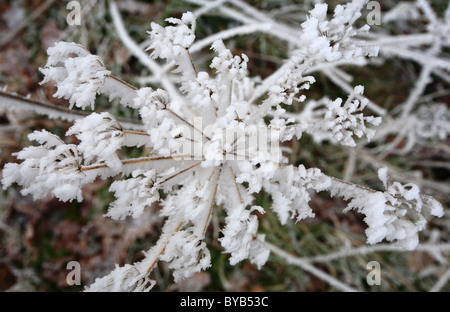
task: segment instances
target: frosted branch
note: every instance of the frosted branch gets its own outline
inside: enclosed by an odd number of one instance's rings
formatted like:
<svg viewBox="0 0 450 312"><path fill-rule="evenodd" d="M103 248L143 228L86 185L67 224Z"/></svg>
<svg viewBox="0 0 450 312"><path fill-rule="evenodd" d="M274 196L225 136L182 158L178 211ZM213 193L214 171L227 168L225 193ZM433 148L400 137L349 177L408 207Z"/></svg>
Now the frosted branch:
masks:
<svg viewBox="0 0 450 312"><path fill-rule="evenodd" d="M298 266L307 272L330 284L332 286L339 290L346 292L357 292L357 290L341 282L335 278L328 274L318 269L312 265L308 262L302 259L303 258L296 257L273 245L268 243L264 243L269 249L269 250L278 256L284 259L287 263L292 264Z"/></svg>

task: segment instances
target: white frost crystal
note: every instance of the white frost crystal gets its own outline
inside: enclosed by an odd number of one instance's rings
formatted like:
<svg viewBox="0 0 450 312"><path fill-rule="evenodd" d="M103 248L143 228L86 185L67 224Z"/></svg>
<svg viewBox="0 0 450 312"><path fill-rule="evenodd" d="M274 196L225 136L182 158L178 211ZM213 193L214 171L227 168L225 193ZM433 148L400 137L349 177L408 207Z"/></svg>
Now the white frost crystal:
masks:
<svg viewBox="0 0 450 312"><path fill-rule="evenodd" d="M76 135L80 142L78 146L79 151L82 153L87 163L98 162L104 162L117 173L121 168L121 162L116 153L122 146L124 142L124 136L123 129L114 117L108 113L102 113L100 114L94 113L83 119L76 121L66 134L69 135Z"/></svg>
<svg viewBox="0 0 450 312"><path fill-rule="evenodd" d="M24 149L16 154L18 159L23 160L21 164L7 164L3 170L3 176L2 183L5 189L13 183L17 183L23 187L21 193L24 195L31 194L35 200L51 195L56 197L64 201L72 201L73 199L82 200L81 186L85 177L79 170L81 159L78 153L77 146L64 144L58 137L44 130L31 133L28 138L42 144L39 146L31 146Z"/></svg>
<svg viewBox="0 0 450 312"><path fill-rule="evenodd" d="M418 233L423 230L426 224L426 220L423 214L425 212L437 217L442 217L444 212L441 204L431 197L421 194L417 185L411 183L403 185L398 182L388 184L387 171L386 167L379 170L379 178L387 188L384 192L368 191L366 189L334 180L331 189L333 195L338 195L350 201L346 209L347 210L353 209L365 215L364 221L369 226L366 230L367 240L368 244L375 244L380 242L384 239L391 241L396 241L398 245L406 249L411 250L417 247L418 243Z"/></svg>
<svg viewBox="0 0 450 312"><path fill-rule="evenodd" d="M101 59L97 56L93 55L82 46L74 43L59 42L53 47L48 48L47 52L49 57L44 68L39 69L45 76L41 84L51 81L55 82L58 90L53 96L68 99L71 108L75 105L81 108L89 107L93 108L96 95L105 80L105 77L112 72L106 70Z"/></svg>

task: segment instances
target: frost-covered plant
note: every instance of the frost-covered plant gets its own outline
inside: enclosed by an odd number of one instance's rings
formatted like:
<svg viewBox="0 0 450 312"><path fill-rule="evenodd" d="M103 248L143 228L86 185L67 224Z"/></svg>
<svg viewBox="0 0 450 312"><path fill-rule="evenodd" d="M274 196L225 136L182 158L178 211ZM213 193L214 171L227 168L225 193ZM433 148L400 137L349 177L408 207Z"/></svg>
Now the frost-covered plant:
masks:
<svg viewBox="0 0 450 312"><path fill-rule="evenodd" d="M123 175L124 179L113 182L110 188L116 198L105 215L119 221L128 217L138 218L147 207L157 202L162 206L160 213L166 220L159 238L153 247L144 252L144 260L116 268L110 274L95 281L85 290L149 290L155 284L149 277L158 261L167 261L176 282L211 266L211 256L204 239L215 207L222 207L226 214L219 241L233 265L247 258L259 267L264 265L270 254L264 235L258 233L258 220L256 212L263 214L266 210L254 204L254 195L263 190L272 197L272 208L284 225L290 217L298 221L315 216L309 205L313 192L327 191L348 201L347 210L355 210L365 215L367 242L372 245L386 240L412 250L418 245L418 233L424 229L427 215L442 217L444 208L435 199L421 193L417 185L388 181L386 169L379 169L379 177L386 190L378 191L328 176L316 168L290 165L276 145L301 137L303 133L311 133L317 138L348 146L356 146L358 138L372 139L382 118L364 114L364 109L370 102L363 97L364 86L356 86L345 101L340 98L308 103L299 118L289 118L283 106L306 101L305 91L316 80L306 72L315 66L376 56L379 49L356 37L369 31L368 25L356 30L354 25L367 1L355 0L349 4L336 6L332 20L327 18L327 4L317 4L303 24L298 40L300 48L293 51L291 59L271 76L262 82L248 74L246 55L233 55L220 39L210 45L215 55L209 66L213 72L198 71L194 65L190 51L195 39L196 20L192 12L185 13L180 19L169 18L167 27L152 23L150 51L153 58L161 58L176 65L179 73L179 88L185 96L178 98L166 90L147 87L139 89L114 77L105 67L101 59L75 43L60 42L48 50L48 62L40 71L45 75L44 82L55 81L57 89L55 96L69 99L70 107L93 108L97 94L107 95L110 100L118 98L121 104L138 111L143 123L142 131L126 130L114 116L108 113L95 113L76 121L66 134L77 136L79 145L66 144L56 136L44 130L34 132L28 136L40 145L26 148L16 154L21 164L9 163L4 167L2 183L5 189L15 183L22 185L22 193L38 198L50 195L65 201L82 200L81 187L95 179ZM123 146L144 146L150 149L148 157L120 159L117 152ZM256 142L251 140L255 135L259 138Z"/></svg>

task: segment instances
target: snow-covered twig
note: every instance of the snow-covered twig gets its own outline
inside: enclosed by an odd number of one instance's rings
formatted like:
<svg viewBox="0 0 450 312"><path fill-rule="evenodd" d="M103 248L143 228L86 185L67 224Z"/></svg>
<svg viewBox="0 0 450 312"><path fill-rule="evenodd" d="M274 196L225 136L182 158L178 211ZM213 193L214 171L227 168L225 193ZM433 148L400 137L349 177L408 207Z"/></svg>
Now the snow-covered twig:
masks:
<svg viewBox="0 0 450 312"><path fill-rule="evenodd" d="M279 248L272 244L266 243L266 245L273 253L282 258L288 263L298 266L307 272L330 284L332 286L339 290L347 292L356 292L357 290L351 287L340 281L328 274L322 271L313 266L310 262L298 257L293 256L285 251Z"/></svg>

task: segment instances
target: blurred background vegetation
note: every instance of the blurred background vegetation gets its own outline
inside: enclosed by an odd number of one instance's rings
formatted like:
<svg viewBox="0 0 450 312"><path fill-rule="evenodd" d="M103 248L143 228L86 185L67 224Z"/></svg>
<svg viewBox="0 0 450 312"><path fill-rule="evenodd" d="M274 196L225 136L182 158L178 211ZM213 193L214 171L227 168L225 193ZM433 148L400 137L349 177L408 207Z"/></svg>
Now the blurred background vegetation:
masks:
<svg viewBox="0 0 450 312"><path fill-rule="evenodd" d="M114 196L108 192L110 181L95 181L84 189L84 202L63 203L51 198L36 201L20 195L20 188L12 188L0 192L0 291L79 291L95 279L110 272L116 263L122 265L139 260L142 253L156 242L162 225L157 206L149 208L142 219L118 222L102 217ZM51 97L56 90L51 84L39 85L42 76L38 69L46 64L46 49L59 40L78 42L102 58L114 75L138 87L149 72L122 44L113 25L106 0L80 0L82 11L81 26L67 26L67 1L0 0L0 34L15 34L9 41L0 41L0 86L7 86L7 90L66 107L67 101ZM216 208L207 238L212 257L212 268L176 285L165 263L161 262L152 275L158 282L153 290L168 291L335 291L330 285L275 256L260 271L247 261L231 267L217 240L224 218L223 211ZM282 226L270 209L260 219L260 232L265 233L268 241L295 255L307 257L330 253L348 244L360 246L365 244L365 225L358 213L342 213L346 202L331 198L326 194L318 194L311 203L317 217ZM340 280L359 289L370 291L425 291L431 288L445 268L426 253L416 251L407 253L385 252L353 256L318 264L317 267ZM420 69L415 63L394 59L360 68L344 68L355 77L354 85L365 85L366 96L390 110L406 99ZM62 137L72 124L26 112L16 113L0 110L0 166L15 159L11 154L30 144L25 136L34 130L46 129ZM196 6L184 1L117 1L127 30L137 43L145 42L151 21L162 24L168 16L180 17L186 10L194 10ZM249 68L252 75L266 77L282 64L289 52L284 41L262 34L254 34L226 39L226 45L236 54L245 53L250 57ZM350 153L349 149L329 144L317 144L306 134L301 140L290 142L292 163L319 168L330 176L343 178ZM449 155L431 143L405 156L388 155L382 160L406 172L420 171L428 179L438 183L449 183ZM278 21L298 27L315 1L285 0L255 0L247 2L256 8L268 12ZM237 25L235 21L214 11L198 19L197 36L201 38ZM308 98L319 98L326 94L331 98L347 96L323 75L315 74L317 81L307 93ZM375 169L359 161L352 177L353 182L380 189ZM126 110L116 103L101 97L96 102L96 111L108 111L118 116L137 118L136 112ZM66 284L66 263L79 260L82 271L82 286L71 286ZM371 260L379 261L382 269L382 282L380 286L368 286L366 264ZM439 232L440 241L449 241L450 221L448 215L442 219L431 221L429 227ZM214 55L206 48L193 56L197 66L206 71L208 62ZM436 80L427 88L427 93L450 88L446 81ZM262 192L255 203L266 208L270 207L270 198ZM437 12L443 12L449 1L431 1ZM448 208L449 194L431 193ZM409 32L406 26L383 30L392 33ZM433 239L434 231L424 231L422 239L427 242ZM125 154L136 156L143 152L139 149L123 149ZM396 1L379 1L385 11ZM440 162L442 166L425 166L424 161ZM326 1L331 8L346 1ZM444 94L439 101L450 104L450 96ZM293 106L292 111L302 111L302 106ZM67 137L66 142L75 142L75 138ZM450 284L441 289L450 292ZM449 141L440 143L448 147Z"/></svg>

